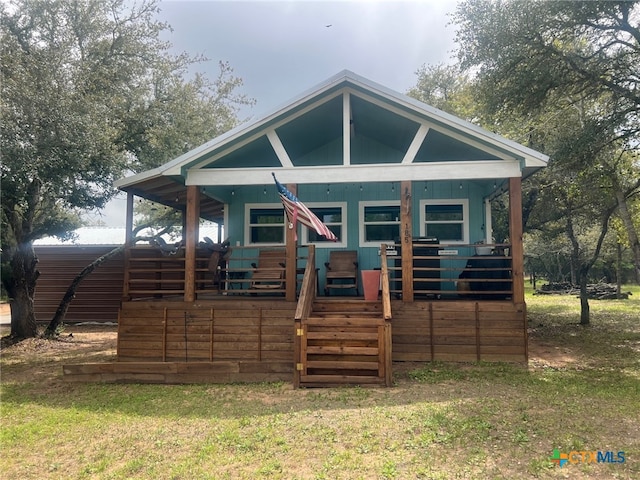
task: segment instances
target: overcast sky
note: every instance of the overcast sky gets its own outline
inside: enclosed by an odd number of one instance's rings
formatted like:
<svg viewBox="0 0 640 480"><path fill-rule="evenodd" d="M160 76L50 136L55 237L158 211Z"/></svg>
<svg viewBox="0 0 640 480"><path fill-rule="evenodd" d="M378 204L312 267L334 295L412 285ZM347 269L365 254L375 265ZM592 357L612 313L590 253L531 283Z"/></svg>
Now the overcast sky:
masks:
<svg viewBox="0 0 640 480"><path fill-rule="evenodd" d="M404 94L417 82L415 73L423 64L452 63L454 30L448 15L455 9L455 0L391 1L323 1L289 0L274 1L162 0L160 18L170 24L174 31L166 37L178 52L184 51L192 55L203 55L211 60L197 68L213 78L218 74L218 61L228 61L234 70L234 74L243 79L244 84L240 92L256 100L255 107L241 112L242 118L259 117L285 104L289 100L345 69ZM125 199L116 199L99 215L92 215L95 220L102 220L110 226L124 226Z"/></svg>
<svg viewBox="0 0 640 480"><path fill-rule="evenodd" d="M416 82L416 71L423 64L449 63L452 57L454 29L447 14L454 10L456 3L452 0L388 1L229 1L209 0L203 1L167 0L161 2L161 18L174 28L168 39L177 50L206 56L211 61L201 67L215 76L218 61L228 61L236 74L244 80L243 92L258 102L249 115L260 115L284 104L290 99L345 69L405 94Z"/></svg>

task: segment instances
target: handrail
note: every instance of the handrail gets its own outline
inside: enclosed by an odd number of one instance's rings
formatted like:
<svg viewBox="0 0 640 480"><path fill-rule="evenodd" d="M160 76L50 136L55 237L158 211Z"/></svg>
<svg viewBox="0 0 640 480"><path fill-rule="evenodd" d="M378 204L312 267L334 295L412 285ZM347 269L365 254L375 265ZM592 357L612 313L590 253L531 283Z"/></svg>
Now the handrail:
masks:
<svg viewBox="0 0 640 480"><path fill-rule="evenodd" d="M311 312L316 292L316 274L317 276L315 265L315 245L309 245L308 256L298 301L294 320L299 321L309 316Z"/></svg>
<svg viewBox="0 0 640 480"><path fill-rule="evenodd" d="M383 316L385 320L390 320L392 316L390 297L389 277L388 270L387 260L386 255L386 250L387 246L383 243L380 248L381 270L382 302Z"/></svg>

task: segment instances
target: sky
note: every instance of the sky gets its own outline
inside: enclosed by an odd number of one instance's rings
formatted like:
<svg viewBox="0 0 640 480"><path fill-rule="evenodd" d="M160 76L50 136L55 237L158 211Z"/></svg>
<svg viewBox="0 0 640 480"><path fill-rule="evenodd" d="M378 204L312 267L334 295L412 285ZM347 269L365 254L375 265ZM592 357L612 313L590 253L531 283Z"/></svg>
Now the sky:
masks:
<svg viewBox="0 0 640 480"><path fill-rule="evenodd" d="M416 72L423 64L450 63L454 46L454 29L447 14L454 10L456 3L452 0L396 1L292 1L209 1L162 0L160 18L172 26L174 32L166 37L177 51L203 55L211 60L199 67L214 76L218 70L218 61L227 61L244 83L241 92L257 100L256 106L247 114L260 116L284 104L290 99L346 69L404 94L417 82Z"/></svg>
<svg viewBox="0 0 640 480"><path fill-rule="evenodd" d="M161 0L159 19L168 23L174 30L163 37L173 45L174 53L186 52L193 56L202 55L210 60L197 66L197 70L215 78L219 72L218 61L227 61L244 84L236 91L256 100L255 106L240 111L241 119L258 118L284 105L290 100L345 69L399 92L406 93L417 81L416 71L424 64L453 63L455 30L448 15L456 8L455 0L373 1L356 0L326 1L288 0L273 1ZM92 215L93 219L103 221L109 226L124 226L125 199L117 198L102 213Z"/></svg>

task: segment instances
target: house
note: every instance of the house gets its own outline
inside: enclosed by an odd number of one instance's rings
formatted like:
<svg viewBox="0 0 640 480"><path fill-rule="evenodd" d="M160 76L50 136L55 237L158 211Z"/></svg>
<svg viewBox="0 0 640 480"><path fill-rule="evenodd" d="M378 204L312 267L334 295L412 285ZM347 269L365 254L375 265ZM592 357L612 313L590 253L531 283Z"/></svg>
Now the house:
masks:
<svg viewBox="0 0 640 480"><path fill-rule="evenodd" d="M226 133L160 167L118 181L116 186L128 194L127 223L131 232L134 195L184 211L184 241L172 251L139 245L126 250L123 301L120 313L117 368L65 367L67 378L171 382L292 380L295 386L349 383L391 383L392 361L527 361L527 337L523 274L521 180L546 165L549 157L345 70L269 114ZM272 174L334 231L338 241L332 242L286 217ZM327 289L325 265L336 251L356 252L357 287ZM231 246L211 264L212 252L197 231L200 218L222 224ZM492 240L491 199L504 190L509 194L509 239ZM380 270L372 275L381 292L378 300L364 300L360 275ZM269 252L272 281L255 279Z"/></svg>

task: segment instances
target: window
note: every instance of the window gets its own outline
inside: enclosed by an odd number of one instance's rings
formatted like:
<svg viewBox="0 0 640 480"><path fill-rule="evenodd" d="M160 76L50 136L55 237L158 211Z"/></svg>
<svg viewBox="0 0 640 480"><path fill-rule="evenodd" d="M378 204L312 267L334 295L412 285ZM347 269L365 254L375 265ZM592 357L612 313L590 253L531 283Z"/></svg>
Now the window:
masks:
<svg viewBox="0 0 640 480"><path fill-rule="evenodd" d="M468 210L468 199L450 199L448 200L421 200L421 236L428 237L435 237L442 243L469 243Z"/></svg>
<svg viewBox="0 0 640 480"><path fill-rule="evenodd" d="M338 242L329 241L323 236L318 235L315 230L302 226L302 244L308 244L312 243L321 248L325 248L346 247L347 243L346 220L346 203L341 202L333 204L322 204L306 203L306 205L338 238Z"/></svg>
<svg viewBox="0 0 640 480"><path fill-rule="evenodd" d="M246 222L245 237L245 244L250 245L281 245L285 243L285 217L284 208L279 204L267 205L261 204L260 206L256 205L247 204L245 211Z"/></svg>
<svg viewBox="0 0 640 480"><path fill-rule="evenodd" d="M360 202L360 246L380 246L381 243L393 243L400 237L400 207L399 202L381 201L383 202Z"/></svg>

